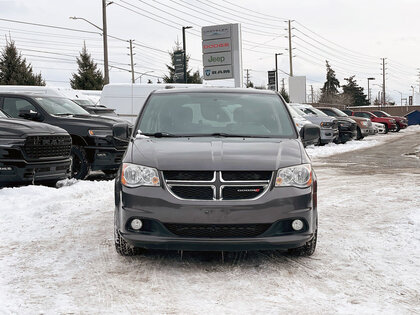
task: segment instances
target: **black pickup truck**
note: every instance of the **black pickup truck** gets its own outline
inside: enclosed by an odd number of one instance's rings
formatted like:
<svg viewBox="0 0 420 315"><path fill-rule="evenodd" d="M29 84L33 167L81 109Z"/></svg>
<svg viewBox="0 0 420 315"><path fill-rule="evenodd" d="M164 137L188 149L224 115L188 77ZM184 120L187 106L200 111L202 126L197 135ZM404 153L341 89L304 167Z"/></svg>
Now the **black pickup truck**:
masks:
<svg viewBox="0 0 420 315"><path fill-rule="evenodd" d="M54 183L69 176L71 142L71 138L65 130L57 127L42 123L26 121L21 119L11 119L0 110L0 187L19 184L38 183Z"/></svg>
<svg viewBox="0 0 420 315"><path fill-rule="evenodd" d="M90 170L100 170L107 174L113 174L118 170L124 153L127 147L129 134L119 134L120 131L131 130L131 125L126 128L118 128L123 124L128 124L118 119L92 115L71 100L66 98L45 96L37 94L23 93L0 93L0 108L9 115L14 118L22 118L34 121L41 122L60 127L67 131L70 135L72 139L71 156L72 161L71 172L71 176L77 179L82 179L86 177Z"/></svg>

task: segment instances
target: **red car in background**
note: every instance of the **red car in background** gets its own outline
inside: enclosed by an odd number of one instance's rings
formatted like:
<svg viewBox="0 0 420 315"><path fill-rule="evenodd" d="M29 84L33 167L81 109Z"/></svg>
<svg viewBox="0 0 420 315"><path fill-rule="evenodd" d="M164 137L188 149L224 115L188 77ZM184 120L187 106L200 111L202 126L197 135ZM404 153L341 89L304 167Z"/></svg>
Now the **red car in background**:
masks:
<svg viewBox="0 0 420 315"><path fill-rule="evenodd" d="M365 111L351 111L351 116L361 117L365 118L369 118L372 122L375 122L384 124L385 128L385 133L388 133L388 131L399 131L396 120L394 118L384 117L379 117L372 113L373 112Z"/></svg>
<svg viewBox="0 0 420 315"><path fill-rule="evenodd" d="M408 120L404 117L396 116L392 116L387 113L383 111L372 111L373 114L379 117L386 117L395 119L397 123L397 130L395 131L399 131L400 129L404 129L408 127Z"/></svg>

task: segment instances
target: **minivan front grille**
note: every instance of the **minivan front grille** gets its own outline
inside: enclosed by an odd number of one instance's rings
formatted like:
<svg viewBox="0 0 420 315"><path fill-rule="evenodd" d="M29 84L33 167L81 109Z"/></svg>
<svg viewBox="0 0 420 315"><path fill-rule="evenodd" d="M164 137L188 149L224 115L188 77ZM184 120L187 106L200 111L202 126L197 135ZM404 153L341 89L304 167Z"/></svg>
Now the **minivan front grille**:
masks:
<svg viewBox="0 0 420 315"><path fill-rule="evenodd" d="M177 180L196 181L210 181L213 179L214 175L214 171L165 171L163 172L165 179L170 180Z"/></svg>
<svg viewBox="0 0 420 315"><path fill-rule="evenodd" d="M28 136L25 142L24 149L25 156L29 159L50 158L59 157L69 157L71 148L72 141L70 136L51 136L47 135L45 136Z"/></svg>
<svg viewBox="0 0 420 315"><path fill-rule="evenodd" d="M267 190L270 184L273 172L269 171L163 171L163 176L166 187L176 198L184 200L213 200L217 201L224 200L247 200L256 199L262 196Z"/></svg>
<svg viewBox="0 0 420 315"><path fill-rule="evenodd" d="M270 226L270 224L233 224L229 225L221 224L213 224L209 225L199 224L165 224L165 227L172 233L178 236L184 237L205 238L228 238L251 237L256 237L264 233Z"/></svg>

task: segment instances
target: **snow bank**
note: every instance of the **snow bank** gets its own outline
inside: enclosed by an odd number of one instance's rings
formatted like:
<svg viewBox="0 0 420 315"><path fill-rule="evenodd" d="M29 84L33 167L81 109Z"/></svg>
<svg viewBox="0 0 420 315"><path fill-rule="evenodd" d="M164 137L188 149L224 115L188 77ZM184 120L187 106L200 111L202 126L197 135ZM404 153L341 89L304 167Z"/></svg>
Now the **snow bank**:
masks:
<svg viewBox="0 0 420 315"><path fill-rule="evenodd" d="M311 158L316 158L327 157L333 155L367 148L375 146L383 143L388 141L392 141L401 137L403 137L407 134L412 134L420 131L420 125L415 125L399 131L398 133L389 132L388 134L379 134L372 136L368 136L361 140L356 140L350 141L344 144L340 144L330 143L326 145L322 146L307 146L306 151Z"/></svg>

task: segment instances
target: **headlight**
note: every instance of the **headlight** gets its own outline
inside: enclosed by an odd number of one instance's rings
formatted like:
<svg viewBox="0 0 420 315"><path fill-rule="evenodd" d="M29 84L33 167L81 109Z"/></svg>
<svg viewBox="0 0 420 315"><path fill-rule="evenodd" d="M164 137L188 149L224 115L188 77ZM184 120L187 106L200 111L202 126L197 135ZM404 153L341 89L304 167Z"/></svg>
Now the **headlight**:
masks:
<svg viewBox="0 0 420 315"><path fill-rule="evenodd" d="M98 129L96 130L89 130L88 133L90 136L95 137L103 137L112 136L112 130L108 129Z"/></svg>
<svg viewBox="0 0 420 315"><path fill-rule="evenodd" d="M19 144L23 145L25 143L25 139L20 139L4 138L0 138L0 146L5 147L10 147L14 145L19 145Z"/></svg>
<svg viewBox="0 0 420 315"><path fill-rule="evenodd" d="M160 182L158 172L155 168L152 168L144 166L127 163L123 163L122 173L121 177L121 181L123 185L128 187L151 186L160 186Z"/></svg>
<svg viewBox="0 0 420 315"><path fill-rule="evenodd" d="M366 121L361 121L361 124L364 126L368 126L368 122Z"/></svg>
<svg viewBox="0 0 420 315"><path fill-rule="evenodd" d="M295 166L279 169L277 173L276 182L275 186L293 186L302 188L309 187L312 183L312 173L310 164L303 164Z"/></svg>
<svg viewBox="0 0 420 315"><path fill-rule="evenodd" d="M329 122L321 122L320 125L321 127L326 128L332 128L334 124L335 123Z"/></svg>
<svg viewBox="0 0 420 315"><path fill-rule="evenodd" d="M392 124L393 123L396 123L396 120L395 119L391 119Z"/></svg>

